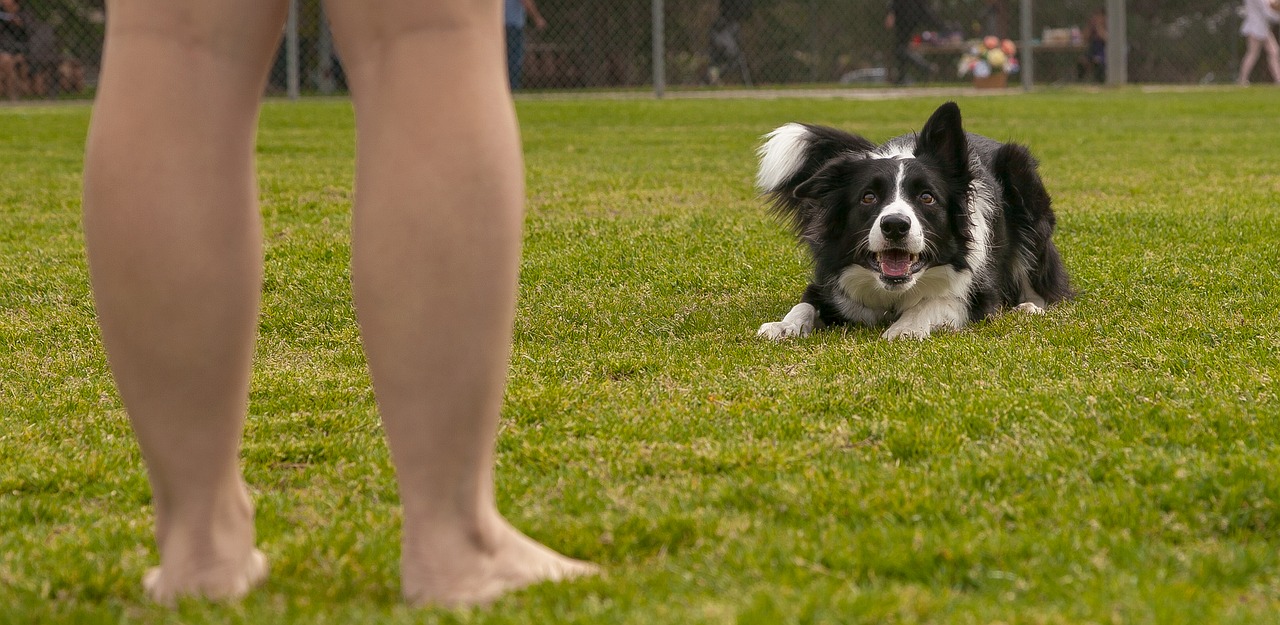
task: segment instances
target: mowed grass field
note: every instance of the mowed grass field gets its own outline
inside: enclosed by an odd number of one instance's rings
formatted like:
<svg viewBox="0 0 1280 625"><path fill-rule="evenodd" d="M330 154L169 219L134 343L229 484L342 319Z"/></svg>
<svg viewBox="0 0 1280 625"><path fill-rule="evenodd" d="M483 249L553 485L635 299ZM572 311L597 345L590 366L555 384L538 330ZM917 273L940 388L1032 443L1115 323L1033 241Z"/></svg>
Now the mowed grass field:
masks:
<svg viewBox="0 0 1280 625"><path fill-rule="evenodd" d="M752 190L758 136L789 120L830 124L880 140L919 128L942 99L713 101L520 101L529 198L519 304L496 470L500 507L518 528L569 554L602 564L606 577L531 588L476 611L410 610L398 600L398 499L358 341L348 282L353 127L346 101L268 102L262 115L259 158L267 276L242 464L257 504L259 541L273 565L268 583L234 607L188 601L171 613L146 602L138 579L156 561L147 478L104 358L94 319L79 224L81 153L90 109L80 105L0 110L0 622L367 623L1280 623L1280 319L1280 109L1273 88L1179 92L1052 92L992 98L959 97L968 130L1032 146L1058 213L1057 240L1080 297L1039 317L1009 315L922 342L884 342L876 329L834 330L778 345L755 338L755 328L786 313L806 284L806 259Z"/></svg>

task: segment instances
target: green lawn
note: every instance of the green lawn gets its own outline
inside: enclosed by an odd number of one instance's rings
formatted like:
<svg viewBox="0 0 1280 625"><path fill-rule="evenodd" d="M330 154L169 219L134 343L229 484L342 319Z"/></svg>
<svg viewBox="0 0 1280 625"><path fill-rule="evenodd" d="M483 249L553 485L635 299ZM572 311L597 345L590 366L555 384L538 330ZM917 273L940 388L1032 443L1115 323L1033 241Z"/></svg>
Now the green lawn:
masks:
<svg viewBox="0 0 1280 625"><path fill-rule="evenodd" d="M0 107L0 534L0 622L324 623L1244 623L1280 621L1280 322L1280 119L1275 90L1259 87L1180 93L1064 92L960 100L969 130L1031 145L1059 215L1058 244L1081 295L1041 317L1008 316L920 342L883 342L875 330L837 330L782 344L758 340L754 329L786 313L806 283L806 261L781 225L768 218L752 187L757 137L788 120L831 124L880 140L919 127L939 101L529 101L518 104L527 155L530 200L515 342L496 470L501 508L515 525L564 552L604 564L608 577L520 591L484 611L409 610L398 601L398 513L393 478L364 367L347 282L353 115L345 102L269 103L264 110L259 153L267 247L265 296L243 459L258 508L258 535L274 569L268 583L236 607L190 602L169 613L144 600L138 578L155 560L146 476L103 357L89 296L79 221L79 175L87 106Z"/></svg>

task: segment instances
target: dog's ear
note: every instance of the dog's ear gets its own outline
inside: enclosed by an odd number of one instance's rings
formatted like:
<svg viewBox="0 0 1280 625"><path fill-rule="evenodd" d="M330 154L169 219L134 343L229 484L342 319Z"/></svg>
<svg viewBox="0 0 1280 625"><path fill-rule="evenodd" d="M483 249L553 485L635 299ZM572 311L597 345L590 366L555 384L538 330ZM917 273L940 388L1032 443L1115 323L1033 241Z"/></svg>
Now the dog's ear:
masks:
<svg viewBox="0 0 1280 625"><path fill-rule="evenodd" d="M968 170L968 150L967 139L962 124L960 109L955 102L946 102L933 113L920 132L914 153L916 157L928 157L936 160L937 164L956 175L964 175Z"/></svg>
<svg viewBox="0 0 1280 625"><path fill-rule="evenodd" d="M842 155L832 159L824 164L811 176L796 186L793 190L793 196L800 200L819 200L828 194L840 188L844 181L848 180L857 163L865 158L865 154L857 153Z"/></svg>
<svg viewBox="0 0 1280 625"><path fill-rule="evenodd" d="M770 199L772 212L787 221L796 235L802 240L812 243L817 240L816 226L823 213L818 203L809 200L819 198L831 189L841 174L835 169L823 171L826 167L838 161L863 159L875 145L865 138L827 127L794 123L782 126L766 136L766 143L759 148L760 168L757 178L757 185Z"/></svg>
<svg viewBox="0 0 1280 625"><path fill-rule="evenodd" d="M795 186L812 177L822 165L841 154L852 153L864 153L875 148L874 144L861 136L826 127L807 124L791 123L778 128L765 136L766 141L757 151L760 162L757 178L757 186L762 192L788 196L793 195Z"/></svg>

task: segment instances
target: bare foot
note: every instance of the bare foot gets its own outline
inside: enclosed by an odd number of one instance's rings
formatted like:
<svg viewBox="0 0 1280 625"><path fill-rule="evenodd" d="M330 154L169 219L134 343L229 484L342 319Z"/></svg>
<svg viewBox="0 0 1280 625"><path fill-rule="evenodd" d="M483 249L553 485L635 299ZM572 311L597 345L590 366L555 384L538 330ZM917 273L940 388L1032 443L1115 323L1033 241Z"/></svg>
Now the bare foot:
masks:
<svg viewBox="0 0 1280 625"><path fill-rule="evenodd" d="M413 541L406 539L402 562L402 590L406 600L415 605L440 605L452 607L478 606L488 604L507 592L545 581L558 581L601 573L596 565L566 557L524 535L496 514L489 531L466 537L456 536L448 538L438 534L432 539Z"/></svg>
<svg viewBox="0 0 1280 625"><path fill-rule="evenodd" d="M161 554L161 565L150 569L143 577L144 590L151 599L163 605L173 605L180 596L189 596L222 601L238 600L266 578L268 567L266 557L254 547L253 508L246 488L240 480L223 502L210 512L207 505L204 513L189 511L185 513L163 509L157 504L157 539Z"/></svg>
<svg viewBox="0 0 1280 625"><path fill-rule="evenodd" d="M152 567L143 577L144 590L151 599L163 605L172 606L180 596L189 596L218 601L233 601L241 598L265 579L268 571L267 559L259 550L253 549L245 561L236 563L220 563L210 567L190 572L182 577L166 575L162 567Z"/></svg>

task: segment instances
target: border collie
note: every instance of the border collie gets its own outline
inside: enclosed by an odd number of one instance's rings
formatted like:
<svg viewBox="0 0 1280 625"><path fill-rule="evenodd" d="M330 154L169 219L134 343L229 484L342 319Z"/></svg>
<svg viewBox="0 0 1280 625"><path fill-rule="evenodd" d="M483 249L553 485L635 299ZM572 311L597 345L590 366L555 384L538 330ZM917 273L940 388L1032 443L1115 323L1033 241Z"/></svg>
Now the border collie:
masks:
<svg viewBox="0 0 1280 625"><path fill-rule="evenodd" d="M810 248L814 275L800 300L781 321L762 324L757 335L775 340L808 335L813 329L850 323L886 327L884 339L926 338L935 330L957 330L1009 307L1035 314L1073 295L1066 272L1051 236L1056 224L1049 196L1037 172L1037 162L1026 148L963 131L959 106L951 101L936 109L919 133L900 136L878 146L863 137L820 126L792 122L769 133L759 151L758 187L771 199L774 212L789 222L798 239Z"/></svg>

